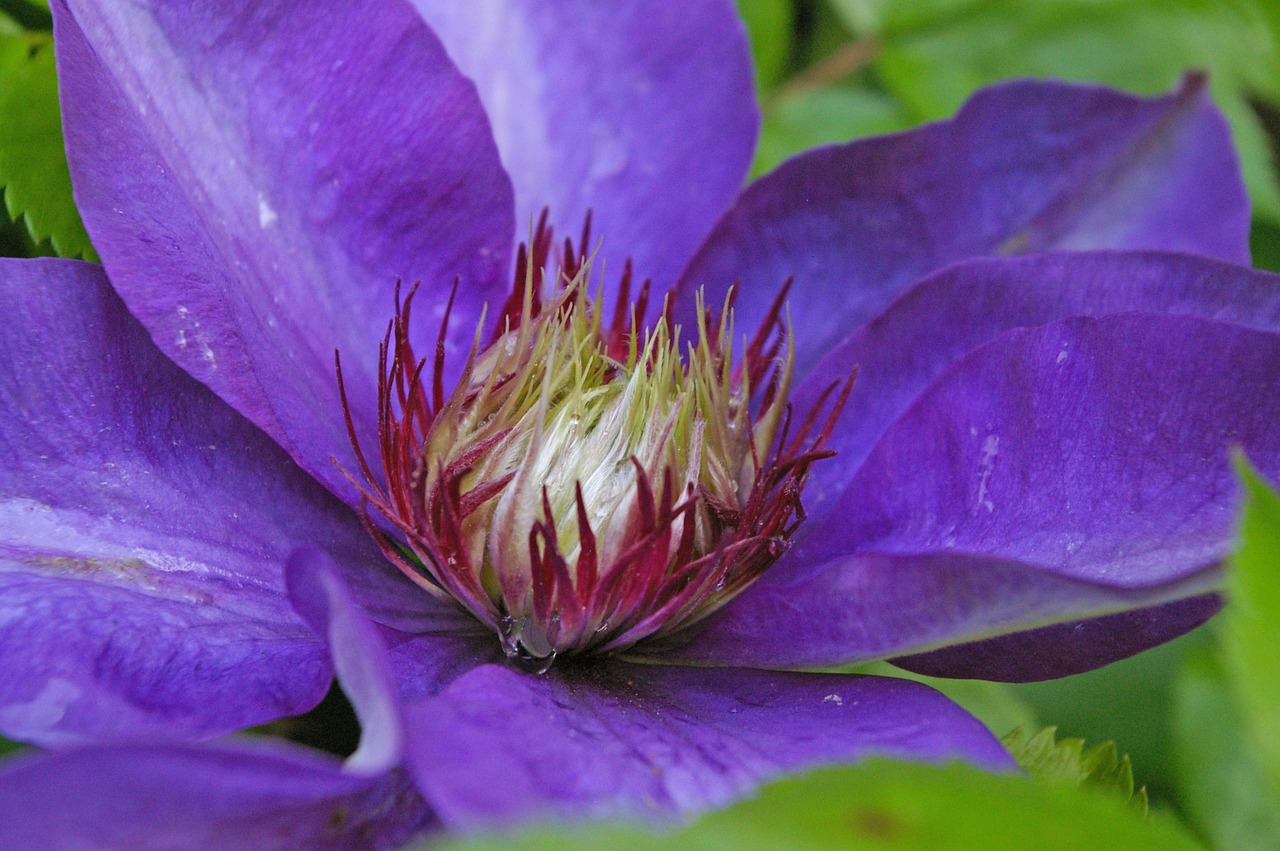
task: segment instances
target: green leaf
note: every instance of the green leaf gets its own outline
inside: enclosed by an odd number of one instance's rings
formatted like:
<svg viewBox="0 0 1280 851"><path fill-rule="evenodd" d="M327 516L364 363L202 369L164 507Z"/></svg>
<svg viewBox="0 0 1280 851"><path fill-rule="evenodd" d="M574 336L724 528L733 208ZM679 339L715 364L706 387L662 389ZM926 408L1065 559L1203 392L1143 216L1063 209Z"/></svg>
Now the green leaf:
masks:
<svg viewBox="0 0 1280 851"><path fill-rule="evenodd" d="M1280 497L1242 458L1237 465L1247 491L1240 529L1241 545L1231 562L1227 585L1228 604L1223 617L1223 640L1228 673L1241 710L1247 737L1272 781L1274 791L1280 794L1280 651L1280 545Z"/></svg>
<svg viewBox="0 0 1280 851"><path fill-rule="evenodd" d="M96 258L74 204L62 139L52 41L49 33L21 31L0 34L0 177L6 207L11 218L23 218L34 242L48 241L59 256Z"/></svg>
<svg viewBox="0 0 1280 851"><path fill-rule="evenodd" d="M1173 719L1177 797L1190 823L1218 849L1247 849L1280 848L1280 801L1271 793L1267 776L1243 733L1239 709L1230 690L1217 648L1202 648L1189 655L1176 685Z"/></svg>
<svg viewBox="0 0 1280 851"><path fill-rule="evenodd" d="M1255 219L1252 225L1250 240L1250 247L1253 264L1256 268L1274 271L1280 271L1280 224L1264 219Z"/></svg>
<svg viewBox="0 0 1280 851"><path fill-rule="evenodd" d="M1002 742L1021 767L1038 781L1053 784L1062 784L1104 792L1130 803L1142 816L1147 814L1148 804L1145 788L1135 791L1132 766L1128 755L1120 756L1114 742L1107 742L1085 749L1084 740L1075 737L1056 741L1056 727L1049 726L1033 736L1028 734L1025 727L1018 727L1002 738Z"/></svg>
<svg viewBox="0 0 1280 851"><path fill-rule="evenodd" d="M1036 784L1019 775L994 775L959 763L932 766L874 760L849 768L824 769L766 786L755 798L707 816L690 827L661 834L615 825L560 830L547 828L527 833L444 845L453 849L513 849L559 851L604 847L620 849L797 849L918 849L981 848L989 851L1075 849L1191 849L1199 847L1174 823L1163 818L1142 819L1120 801L1068 786Z"/></svg>
<svg viewBox="0 0 1280 851"><path fill-rule="evenodd" d="M911 123L900 104L892 98L864 87L848 86L827 86L814 89L782 89L771 103L767 104L760 141L752 168L753 176L767 172L789 157L819 145L845 142L851 139L905 129Z"/></svg>
<svg viewBox="0 0 1280 851"><path fill-rule="evenodd" d="M779 80L786 68L790 58L792 42L794 13L791 0L737 0L738 10L746 25L750 39L757 86L760 90L768 90Z"/></svg>
<svg viewBox="0 0 1280 851"><path fill-rule="evenodd" d="M1170 749L1173 684L1188 651L1211 642L1212 636L1207 628L1203 627L1163 645L1092 671L1057 680L1016 685L1015 692L1033 707L1040 718L1059 727L1065 734L1091 741L1114 740L1134 761L1136 782L1147 787L1154 800L1173 796L1173 755Z"/></svg>
<svg viewBox="0 0 1280 851"><path fill-rule="evenodd" d="M871 37L879 34L894 0L831 0L830 5L836 14L843 22L851 33L859 37Z"/></svg>
<svg viewBox="0 0 1280 851"><path fill-rule="evenodd" d="M0 13L20 26L33 30L51 31L52 22L47 0L0 0Z"/></svg>
<svg viewBox="0 0 1280 851"><path fill-rule="evenodd" d="M995 0L901 0L897 2L851 4L876 10L881 50L876 66L886 87L920 121L949 116L976 88L1004 79L1030 76L1099 82L1143 93L1168 91L1188 68L1208 69L1213 95L1231 124L1246 179L1257 208L1271 218L1280 218L1280 184L1265 133L1249 101L1251 97L1273 102L1280 98L1280 58L1277 54L1277 32L1269 27L1266 0L1039 0L1029 3Z"/></svg>

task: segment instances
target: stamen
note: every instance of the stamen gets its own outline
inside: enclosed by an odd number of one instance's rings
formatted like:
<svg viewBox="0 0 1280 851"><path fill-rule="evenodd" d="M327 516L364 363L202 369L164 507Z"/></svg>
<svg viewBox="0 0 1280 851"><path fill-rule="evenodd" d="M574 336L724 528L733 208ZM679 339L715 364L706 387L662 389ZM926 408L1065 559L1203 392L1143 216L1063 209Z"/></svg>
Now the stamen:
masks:
<svg viewBox="0 0 1280 851"><path fill-rule="evenodd" d="M757 579L785 550L804 513L800 497L810 464L832 454L824 448L854 381L828 387L795 430L787 398L791 377L791 337L782 315L791 280L783 285L740 358L733 357L733 289L717 316L698 301L696 335L683 352L669 294L654 325L642 331L652 284L644 280L633 303L634 270L629 260L623 268L608 323L592 298L591 218L586 217L579 242L564 240L552 288L544 286L554 237L544 210L527 245L517 251L515 280L484 348L479 328L455 387L445 387L446 338L459 284L449 289L431 361L430 388L410 340L412 306L420 285L395 293L395 314L379 347L377 441L381 464L377 473L360 446L339 358L334 359L345 422L356 455L364 523L388 559L417 585L437 597L451 598L496 631L511 660L526 670L543 670L564 654L613 652L677 631L707 616ZM403 544L370 518L370 508L385 517Z"/></svg>

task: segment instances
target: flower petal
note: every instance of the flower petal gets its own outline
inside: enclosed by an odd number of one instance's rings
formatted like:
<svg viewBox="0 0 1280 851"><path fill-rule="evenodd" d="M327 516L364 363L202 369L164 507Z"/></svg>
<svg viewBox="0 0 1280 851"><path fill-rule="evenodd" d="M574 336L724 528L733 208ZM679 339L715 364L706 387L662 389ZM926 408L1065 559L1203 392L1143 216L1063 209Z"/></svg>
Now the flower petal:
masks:
<svg viewBox="0 0 1280 851"><path fill-rule="evenodd" d="M347 768L358 773L374 774L389 771L401 763L403 752L404 722L386 650L372 623L358 605L329 556L317 548L303 547L291 554L286 565L285 576L291 603L316 634L323 638L332 656L337 676L360 721L362 732L359 748L347 761Z"/></svg>
<svg viewBox="0 0 1280 851"><path fill-rule="evenodd" d="M392 314L395 280L425 281L436 319L456 274L461 280L450 340L456 355L469 345L481 304L509 274L513 198L477 97L413 10L394 1L357 0L320 13L298 0L268 4L229 0L198 4L160 0L135 3L59 0L53 6L68 156L80 211L115 286L164 352L277 440L304 468L351 501L355 491L330 458L355 471L334 376L334 351L339 349L361 435L372 433L378 343Z"/></svg>
<svg viewBox="0 0 1280 851"><path fill-rule="evenodd" d="M366 610L349 590L350 571L341 570L325 552L312 547L302 547L292 553L285 568L291 603L312 629L326 642L334 658L337 675L356 710L364 731L363 750L381 753L389 758L373 765L387 765L391 754L399 755L403 724L397 702L404 698L435 694L467 670L504 658L496 635L458 607L445 604L427 608L416 622L401 618L400 629L383 626L375 630L362 612ZM415 587L409 593L424 594Z"/></svg>
<svg viewBox="0 0 1280 851"><path fill-rule="evenodd" d="M433 629L415 634L395 633L384 629L383 635L389 646L390 662L401 698L406 699L435 695L460 676L481 665L505 661L498 635L477 623L469 614L463 614L472 629Z"/></svg>
<svg viewBox="0 0 1280 851"><path fill-rule="evenodd" d="M1176 608L1184 598L1198 599L1218 578L1213 573L1150 589L1115 589L1059 576L1036 565L966 553L933 552L908 555L857 554L791 572L786 582L770 574L715 616L644 651L655 658L707 664L788 667L826 667L924 652L966 641L983 640L992 650L982 657L994 679L1002 679L993 660L1004 636L1027 651L1027 657L999 660L1010 673L1040 657L1060 666L1049 670L1044 664L1037 680L1076 673L1132 654L1173 637L1200 623ZM1059 625L1086 616L1099 616L1082 634L1097 636L1111 623L1108 639L1091 645L1060 626L1036 629L1045 624ZM1160 623L1138 624L1124 616L1152 609L1157 621L1170 620L1162 639L1142 643L1160 632ZM926 665L931 656L912 656L905 668L918 658ZM921 672L937 673L940 663Z"/></svg>
<svg viewBox="0 0 1280 851"><path fill-rule="evenodd" d="M1012 331L958 361L901 416L874 448L836 512L842 518L803 548L805 558L860 552L909 553L948 550L1026 560L1075 578L1125 589L1156 585L1192 574L1230 552L1237 489L1227 452L1239 446L1269 475L1280 470L1280 335L1196 317L1129 314L1096 319L1074 318L1035 329Z"/></svg>
<svg viewBox="0 0 1280 851"><path fill-rule="evenodd" d="M1013 328L1039 325L1073 316L1098 316L1126 312L1199 315L1267 330L1280 330L1280 276L1188 255L1153 252L1096 252L1041 255L1003 260L971 260L931 275L904 293L884 313L856 331L829 352L791 398L797 411L808 411L825 387L856 364L858 371L853 393L826 447L838 452L836 459L815 465L806 484L805 502L810 518L803 532L821 529L820 518L832 508L883 432L945 368L968 351Z"/></svg>
<svg viewBox="0 0 1280 851"><path fill-rule="evenodd" d="M542 817L592 818L611 817L669 818L721 806L744 795L769 778L804 767L880 754L929 761L964 758L995 770L1012 766L1008 756L982 725L932 689L902 680L836 675L796 674L737 669L708 670L605 662L557 669L544 676L524 675L500 664L480 667L460 679L438 697L409 705L412 765L424 793L447 828L471 829Z"/></svg>
<svg viewBox="0 0 1280 851"><path fill-rule="evenodd" d="M893 659L894 664L911 671L945 677L974 678L1011 682L1037 681L1087 671L1166 642L1202 624L1222 607L1222 599L1214 593L1168 603L1161 606L1130 611L1085 621L1070 622L953 647L925 654Z"/></svg>
<svg viewBox="0 0 1280 851"><path fill-rule="evenodd" d="M955 363L882 437L829 521L751 589L690 636L676 657L730 664L817 665L915 653L1202 595L1216 582L1215 566L1231 549L1236 486L1226 454L1238 445L1267 473L1280 470L1280 335L1193 317L1133 315L1077 319L1007 333ZM1166 609L1152 616L1193 626L1183 611ZM1079 664L1059 657L1060 669L1041 668L1039 676L1079 669ZM1109 645L1135 653L1139 644L1112 637Z"/></svg>
<svg viewBox="0 0 1280 851"><path fill-rule="evenodd" d="M476 82L505 165L515 184L517 235L547 206L559 233L577 238L588 210L592 213L592 232L604 238L601 250L612 283L626 258L633 257L637 274L666 290L740 187L749 166L759 126L746 35L731 3L720 0L659 4L630 0L602 4L590 1L456 3L451 0L413 0L463 72Z"/></svg>
<svg viewBox="0 0 1280 851"><path fill-rule="evenodd" d="M423 615L396 597L409 583L391 574L351 511L298 469L267 437L161 355L110 289L99 266L58 260L0 260L0 362L0 444L10 448L0 472L0 733L53 746L91 739L160 735L211 736L307 709L320 699L331 674L325 651L293 613L285 596L282 569L291 547L308 542L326 547L346 564L368 604L394 623L419 623Z"/></svg>
<svg viewBox="0 0 1280 851"><path fill-rule="evenodd" d="M1224 120L1210 102L1202 79L1192 77L1177 93L1150 101L1100 88L1040 82L1018 82L990 88L975 95L953 119L906 133L815 150L792 160L751 186L719 223L681 278L679 316L691 317L697 288L704 287L713 306L735 280L741 280L738 327L755 328L784 280L795 275L790 305L797 336L797 375L802 376L839 340L884 309L905 287L934 270L965 257L1098 248L1151 248L1188 251L1248 263L1249 206Z"/></svg>
<svg viewBox="0 0 1280 851"><path fill-rule="evenodd" d="M214 588L212 582L193 577L168 580L153 562L89 554L75 546L38 555L0 558L0 672L0 728L6 737L57 748L86 742L161 737L203 738L306 710L320 701L332 672L317 642L268 595L252 602L249 612L235 610L246 594ZM49 576L51 570L90 577L86 579Z"/></svg>
<svg viewBox="0 0 1280 851"><path fill-rule="evenodd" d="M233 847L263 849L395 847L432 825L434 819L404 772L366 777L345 773L336 759L294 746L247 739L206 745L99 746L66 753L15 758L0 766L0 846L10 848L71 849L96 848L160 849Z"/></svg>
<svg viewBox="0 0 1280 851"><path fill-rule="evenodd" d="M345 763L322 753L273 740L226 740L207 745L155 744L86 747L51 756L20 757L0 766L0 846L8 848L174 847L337 848L399 847L404 840L438 824L406 772L399 770L405 729L384 646L329 557L315 548L300 548L291 555L286 569L290 600L330 648L339 679L363 726L360 747Z"/></svg>

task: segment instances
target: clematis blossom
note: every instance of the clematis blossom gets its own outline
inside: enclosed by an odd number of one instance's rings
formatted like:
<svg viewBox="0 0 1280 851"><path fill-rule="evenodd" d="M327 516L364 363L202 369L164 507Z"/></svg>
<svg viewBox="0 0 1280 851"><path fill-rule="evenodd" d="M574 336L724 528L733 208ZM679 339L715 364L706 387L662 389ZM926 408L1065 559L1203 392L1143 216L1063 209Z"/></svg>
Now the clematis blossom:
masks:
<svg viewBox="0 0 1280 851"><path fill-rule="evenodd" d="M320 15L301 3L53 2L68 156L80 209L103 263L0 262L3 435L13 461L0 472L0 734L68 752L9 771L91 771L151 739L157 778L187 759L216 785L290 769L314 778L316 797L280 811L325 814L333 796L362 795L367 814L408 798L413 826L471 827L535 816L677 816L724 804L778 773L873 753L1008 768L1009 759L980 724L933 691L898 680L793 671L882 659L939 676L1042 679L1094 668L1182 634L1217 610L1218 565L1229 550L1235 493L1228 452L1241 447L1266 475L1280 474L1280 284L1247 266L1248 207L1225 126L1197 77L1153 100L1086 86L1021 81L980 92L951 120L903 134L812 151L741 190L758 127L745 40L730 4L353 2ZM378 688L345 682L381 752L371 792L329 761L192 743L315 706L334 674L349 671L372 659Z"/></svg>

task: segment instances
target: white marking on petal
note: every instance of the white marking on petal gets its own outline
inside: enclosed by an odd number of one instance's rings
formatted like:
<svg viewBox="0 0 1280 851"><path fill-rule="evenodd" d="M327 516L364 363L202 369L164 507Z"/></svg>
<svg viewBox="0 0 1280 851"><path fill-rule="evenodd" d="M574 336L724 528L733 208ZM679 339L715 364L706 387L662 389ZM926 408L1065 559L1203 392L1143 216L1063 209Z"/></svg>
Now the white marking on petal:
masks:
<svg viewBox="0 0 1280 851"><path fill-rule="evenodd" d="M998 454L999 440L998 435L990 434L985 439L982 450L982 456L979 462L979 480L977 498L977 502L989 512L994 511L994 504L989 497L989 481L993 472L995 459Z"/></svg>
<svg viewBox="0 0 1280 851"><path fill-rule="evenodd" d="M278 220L278 215L268 202L264 194L260 192L257 197L258 215L258 221L261 229L266 229L274 225Z"/></svg>
<svg viewBox="0 0 1280 851"><path fill-rule="evenodd" d="M79 698L82 691L74 682L61 678L52 678L46 682L43 688L32 700L22 703L11 704L0 710L0 717L7 728L18 727L24 732L44 731L55 727L64 717L69 706Z"/></svg>

